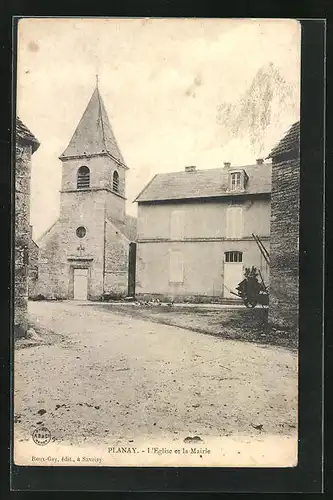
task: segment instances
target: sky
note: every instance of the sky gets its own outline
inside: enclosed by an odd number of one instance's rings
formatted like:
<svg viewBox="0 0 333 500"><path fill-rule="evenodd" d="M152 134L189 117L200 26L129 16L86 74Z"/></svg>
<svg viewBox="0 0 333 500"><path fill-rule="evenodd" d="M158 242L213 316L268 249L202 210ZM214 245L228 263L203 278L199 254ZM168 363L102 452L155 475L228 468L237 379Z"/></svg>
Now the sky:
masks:
<svg viewBox="0 0 333 500"><path fill-rule="evenodd" d="M255 163L253 152L244 138L232 137L226 133L217 114L221 103L237 104L250 85L259 68L273 62L287 83L298 91L300 83L300 25L296 20L257 19L116 19L31 18L19 20L17 67L17 114L42 144L32 158L31 193L31 221L35 240L58 218L62 164L58 157L65 150L94 90L98 73L99 87L115 136L129 170L127 176L127 212L136 216L136 204L132 201L156 173L184 170L186 165L195 165L199 168L219 168L227 161L235 165ZM299 110L295 109L280 109L276 127L271 127L266 146L268 151L298 118Z"/></svg>

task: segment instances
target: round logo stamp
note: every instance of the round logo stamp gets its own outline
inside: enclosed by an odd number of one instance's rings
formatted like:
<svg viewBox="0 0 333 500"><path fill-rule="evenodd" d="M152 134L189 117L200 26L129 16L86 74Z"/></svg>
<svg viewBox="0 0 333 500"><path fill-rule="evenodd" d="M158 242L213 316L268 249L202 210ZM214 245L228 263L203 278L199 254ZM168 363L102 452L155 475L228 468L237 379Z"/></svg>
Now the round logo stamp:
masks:
<svg viewBox="0 0 333 500"><path fill-rule="evenodd" d="M36 429L35 429L32 434L32 438L35 443L42 446L46 445L50 442L51 438L51 434L49 430L45 427L40 427Z"/></svg>

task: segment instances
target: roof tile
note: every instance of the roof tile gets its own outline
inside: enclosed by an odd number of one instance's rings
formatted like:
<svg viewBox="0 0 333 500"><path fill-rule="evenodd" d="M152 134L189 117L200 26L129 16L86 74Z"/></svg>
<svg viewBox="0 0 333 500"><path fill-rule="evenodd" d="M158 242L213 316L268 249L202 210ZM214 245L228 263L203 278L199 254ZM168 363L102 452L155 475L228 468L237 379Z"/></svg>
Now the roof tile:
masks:
<svg viewBox="0 0 333 500"><path fill-rule="evenodd" d="M40 144L38 140L37 139L28 128L21 120L18 116L16 119L16 133L17 139L31 143L33 152L34 152L39 148Z"/></svg>
<svg viewBox="0 0 333 500"><path fill-rule="evenodd" d="M283 154L288 153L299 150L300 132L300 122L298 121L292 125L286 134L272 150L267 158L274 158Z"/></svg>
<svg viewBox="0 0 333 500"><path fill-rule="evenodd" d="M76 156L98 154L107 152L118 161L125 165L123 158L112 130L104 104L98 88L97 85L79 123L67 147L59 159Z"/></svg>

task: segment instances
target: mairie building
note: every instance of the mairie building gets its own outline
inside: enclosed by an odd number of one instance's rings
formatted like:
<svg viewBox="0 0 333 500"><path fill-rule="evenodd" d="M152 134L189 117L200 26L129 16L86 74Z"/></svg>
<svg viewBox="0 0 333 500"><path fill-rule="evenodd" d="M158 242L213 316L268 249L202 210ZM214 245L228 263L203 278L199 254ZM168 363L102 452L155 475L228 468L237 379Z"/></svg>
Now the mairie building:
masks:
<svg viewBox="0 0 333 500"><path fill-rule="evenodd" d="M258 159L255 164L243 166L232 166L229 162L220 168L200 170L193 166L185 167L185 171L157 174L136 198L138 206L137 260L136 267L136 297L181 301L220 301L237 299L234 294L237 286L244 277L244 268L254 266L259 270L265 285L269 286L269 264L260 250L257 241L259 240L269 254L270 239L271 164Z"/></svg>

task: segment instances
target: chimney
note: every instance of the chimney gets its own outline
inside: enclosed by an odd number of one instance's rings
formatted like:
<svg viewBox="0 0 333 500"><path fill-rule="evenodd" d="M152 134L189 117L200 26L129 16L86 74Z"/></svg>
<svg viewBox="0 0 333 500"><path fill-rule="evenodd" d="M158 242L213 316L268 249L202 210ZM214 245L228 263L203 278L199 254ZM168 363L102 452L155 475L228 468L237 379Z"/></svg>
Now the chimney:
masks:
<svg viewBox="0 0 333 500"><path fill-rule="evenodd" d="M264 162L265 161L261 158L260 158L256 160L256 162L258 165L262 165Z"/></svg>
<svg viewBox="0 0 333 500"><path fill-rule="evenodd" d="M225 167L227 168L231 166L231 163L229 162L224 162L224 167Z"/></svg>
<svg viewBox="0 0 333 500"><path fill-rule="evenodd" d="M186 166L185 169L186 172L191 172L196 171L196 166Z"/></svg>

